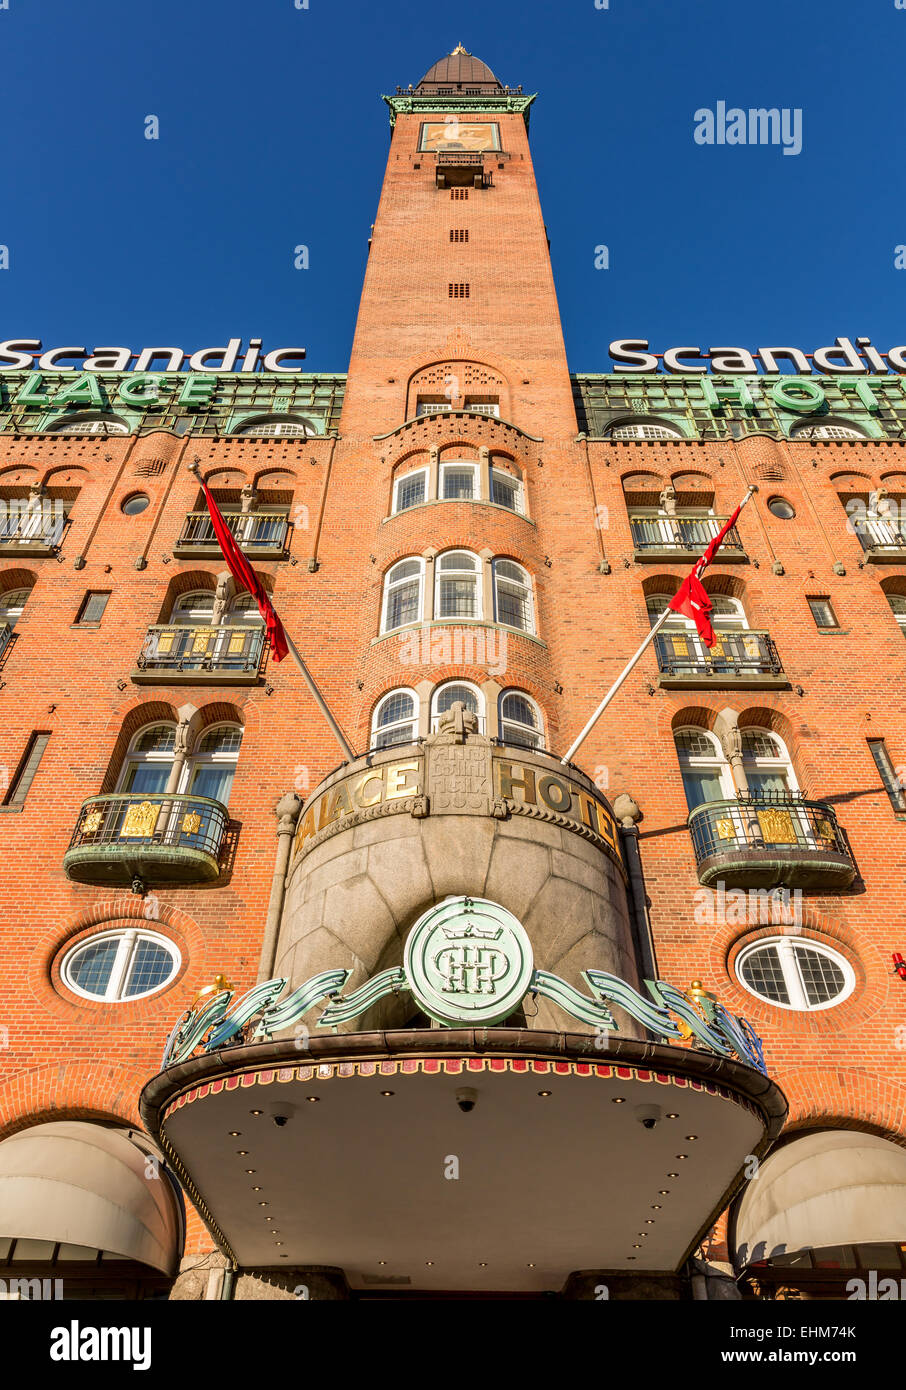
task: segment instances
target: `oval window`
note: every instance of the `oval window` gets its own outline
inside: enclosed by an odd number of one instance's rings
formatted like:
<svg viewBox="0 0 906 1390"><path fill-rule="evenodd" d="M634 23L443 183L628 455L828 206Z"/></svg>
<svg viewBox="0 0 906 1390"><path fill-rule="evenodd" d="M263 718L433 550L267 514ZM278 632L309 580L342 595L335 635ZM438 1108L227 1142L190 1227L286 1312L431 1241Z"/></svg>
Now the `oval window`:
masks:
<svg viewBox="0 0 906 1390"><path fill-rule="evenodd" d="M180 954L174 943L164 936L146 931L124 929L95 935L77 945L64 956L61 968L62 980L73 992L85 998L108 1002L128 1002L145 997L160 990L177 975L181 962Z"/></svg>
<svg viewBox="0 0 906 1390"><path fill-rule="evenodd" d="M123 502L121 508L122 512L127 515L136 515L144 511L150 505L150 499L147 494L141 493L134 493L127 497Z"/></svg>

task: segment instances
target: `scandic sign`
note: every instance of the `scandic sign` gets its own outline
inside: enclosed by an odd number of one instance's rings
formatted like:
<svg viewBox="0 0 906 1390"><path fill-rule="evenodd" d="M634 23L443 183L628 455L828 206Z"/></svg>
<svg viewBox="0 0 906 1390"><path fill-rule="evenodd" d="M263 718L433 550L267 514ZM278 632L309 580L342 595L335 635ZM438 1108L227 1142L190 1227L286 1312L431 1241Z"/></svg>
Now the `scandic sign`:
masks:
<svg viewBox="0 0 906 1390"><path fill-rule="evenodd" d="M278 348L262 353L262 338L251 338L244 354L242 338L230 338L227 346L203 348L190 355L178 347L166 346L143 347L136 352L125 346L101 346L89 351L84 346L68 345L43 351L42 340L22 338L0 342L0 372L37 368L46 371L139 372L182 371L186 364L191 372L254 373L260 364L262 370L281 373L302 372L302 365L284 365L289 362L299 364L306 356L306 349L298 346Z"/></svg>
<svg viewBox="0 0 906 1390"><path fill-rule="evenodd" d="M753 375L761 370L767 373L781 373L786 363L793 375L810 375L816 372L846 376L871 374L906 373L906 345L891 347L882 355L867 337L850 338L838 337L833 345L817 348L809 354L794 346L759 347L753 351L737 346L714 346L705 351L697 346L670 347L661 354L649 352L649 340L637 338L615 340L610 343L608 351L618 373L653 373L662 367L665 372L679 374L720 374Z"/></svg>

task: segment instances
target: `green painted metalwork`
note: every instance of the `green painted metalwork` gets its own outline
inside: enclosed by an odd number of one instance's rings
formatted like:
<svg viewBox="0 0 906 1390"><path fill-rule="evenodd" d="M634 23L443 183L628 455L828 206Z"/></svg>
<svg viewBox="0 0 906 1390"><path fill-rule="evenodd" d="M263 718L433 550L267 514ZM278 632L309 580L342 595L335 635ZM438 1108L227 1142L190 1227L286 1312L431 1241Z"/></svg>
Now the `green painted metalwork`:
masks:
<svg viewBox="0 0 906 1390"><path fill-rule="evenodd" d="M522 114L527 129L530 119L530 108L538 94L497 93L487 94L468 94L460 93L430 94L409 93L392 96L385 95L381 98L389 106L391 127L395 126L397 116L401 114L417 114L469 112Z"/></svg>
<svg viewBox="0 0 906 1390"><path fill-rule="evenodd" d="M330 1003L318 1022L319 1027L335 1027L360 1015L380 999L391 993L396 993L409 987L404 971L400 966L380 972L345 999L335 999Z"/></svg>
<svg viewBox="0 0 906 1390"><path fill-rule="evenodd" d="M283 415L304 416L320 436L338 428L345 390L345 374L285 373L87 372L21 371L0 371L0 432L12 431L26 435L58 427L64 419L76 423L88 412L93 418L106 416L125 423L131 432L165 430L179 434L222 436L255 419Z"/></svg>

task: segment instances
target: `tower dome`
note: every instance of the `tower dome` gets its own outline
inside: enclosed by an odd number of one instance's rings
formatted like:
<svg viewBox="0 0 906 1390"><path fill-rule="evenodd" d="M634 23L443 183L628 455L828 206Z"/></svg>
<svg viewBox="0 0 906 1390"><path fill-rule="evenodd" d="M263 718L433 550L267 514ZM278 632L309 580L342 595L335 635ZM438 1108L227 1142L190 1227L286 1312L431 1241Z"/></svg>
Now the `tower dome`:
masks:
<svg viewBox="0 0 906 1390"><path fill-rule="evenodd" d="M468 53L460 43L452 53L442 58L431 67L416 87L416 92L430 94L447 91L452 94L467 91L484 95L501 92L503 87L489 67L483 61Z"/></svg>

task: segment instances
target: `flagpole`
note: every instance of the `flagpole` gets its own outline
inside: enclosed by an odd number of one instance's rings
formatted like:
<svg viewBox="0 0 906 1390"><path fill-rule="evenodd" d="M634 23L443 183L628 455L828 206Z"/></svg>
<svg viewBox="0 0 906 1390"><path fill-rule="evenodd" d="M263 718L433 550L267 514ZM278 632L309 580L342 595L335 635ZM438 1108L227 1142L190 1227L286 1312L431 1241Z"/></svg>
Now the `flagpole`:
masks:
<svg viewBox="0 0 906 1390"><path fill-rule="evenodd" d="M284 627L283 632L289 653L293 658L309 690L319 709L324 716L347 761L353 762L356 756L328 706L289 634ZM197 463L186 465L204 489L203 479Z"/></svg>
<svg viewBox="0 0 906 1390"><path fill-rule="evenodd" d="M633 656L624 668L580 733L561 760L561 764L569 763L577 751L640 659L659 631L671 615L672 610L666 607ZM758 489L755 485L751 485L740 504L737 515ZM697 571L702 556L693 568L693 572Z"/></svg>

